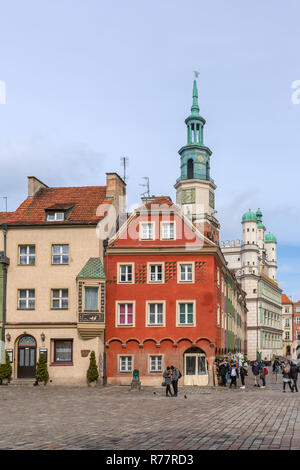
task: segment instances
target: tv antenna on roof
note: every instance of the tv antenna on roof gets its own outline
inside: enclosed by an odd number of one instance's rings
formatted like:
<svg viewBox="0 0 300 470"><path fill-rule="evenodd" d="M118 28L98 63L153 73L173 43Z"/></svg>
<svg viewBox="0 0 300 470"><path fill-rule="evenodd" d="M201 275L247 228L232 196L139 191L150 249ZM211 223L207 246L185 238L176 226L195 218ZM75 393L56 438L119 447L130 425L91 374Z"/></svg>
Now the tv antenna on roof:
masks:
<svg viewBox="0 0 300 470"><path fill-rule="evenodd" d="M126 173L127 165L128 167L129 158L125 156L124 156L120 158L121 164L121 165L123 168L123 179L125 183L128 178L128 177Z"/></svg>
<svg viewBox="0 0 300 470"><path fill-rule="evenodd" d="M0 198L3 198L5 201L5 205L6 209L5 212L7 212L7 201L8 197L6 196Z"/></svg>
<svg viewBox="0 0 300 470"><path fill-rule="evenodd" d="M140 195L142 196L150 198L150 186L149 177L144 177L142 178L146 181L145 182L144 184L138 184L141 186L146 188L146 191Z"/></svg>

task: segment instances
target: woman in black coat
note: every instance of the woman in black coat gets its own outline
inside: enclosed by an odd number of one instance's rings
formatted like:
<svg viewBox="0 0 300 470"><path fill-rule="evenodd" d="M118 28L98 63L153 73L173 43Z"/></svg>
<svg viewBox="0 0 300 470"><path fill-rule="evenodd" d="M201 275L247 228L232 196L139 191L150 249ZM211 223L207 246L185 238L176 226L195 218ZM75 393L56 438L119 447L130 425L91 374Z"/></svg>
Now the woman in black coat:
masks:
<svg viewBox="0 0 300 470"><path fill-rule="evenodd" d="M297 392L298 392L297 385L298 372L298 368L296 364L292 363L291 362L290 371L290 378L291 378L293 383L292 384L292 392L296 391Z"/></svg>

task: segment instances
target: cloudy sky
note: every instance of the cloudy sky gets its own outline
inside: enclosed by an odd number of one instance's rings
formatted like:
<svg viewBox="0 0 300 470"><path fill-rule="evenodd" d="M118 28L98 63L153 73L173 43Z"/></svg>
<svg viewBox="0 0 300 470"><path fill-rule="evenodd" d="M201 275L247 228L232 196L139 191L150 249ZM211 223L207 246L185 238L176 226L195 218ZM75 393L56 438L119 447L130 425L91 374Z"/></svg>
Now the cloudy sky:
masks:
<svg viewBox="0 0 300 470"><path fill-rule="evenodd" d="M300 162L300 92L299 25L300 5L298 0L254 0L247 2L236 0L116 0L112 2L101 0L11 0L1 4L0 50L0 99L4 81L6 88L6 104L0 104L0 196L8 196L8 209L13 211L26 196L28 175L35 175L50 186L69 185L103 185L106 171L121 171L120 156L129 156L128 205L137 203L143 190L143 176L150 176L151 193L175 196L173 185L179 174L179 148L186 143L185 119L191 108L193 71L199 70L199 96L200 112L206 120L205 144L212 149L211 174L218 186L216 193L217 215L222 225L222 240L241 238L241 216L246 210L261 208L265 225L278 238L279 278L281 287L297 301L300 296L300 226L298 193ZM5 209L4 199L0 199L0 211Z"/></svg>

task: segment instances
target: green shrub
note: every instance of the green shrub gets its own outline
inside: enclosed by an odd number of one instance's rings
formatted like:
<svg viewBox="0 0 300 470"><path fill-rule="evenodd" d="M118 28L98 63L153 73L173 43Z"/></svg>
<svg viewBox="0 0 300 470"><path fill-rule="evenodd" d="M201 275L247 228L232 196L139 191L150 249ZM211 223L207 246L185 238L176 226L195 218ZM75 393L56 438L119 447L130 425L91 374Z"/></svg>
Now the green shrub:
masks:
<svg viewBox="0 0 300 470"><path fill-rule="evenodd" d="M87 378L88 382L92 382L97 381L97 380L99 376L98 370L96 362L95 353L93 350L90 355L90 362L89 367L87 371Z"/></svg>
<svg viewBox="0 0 300 470"><path fill-rule="evenodd" d="M12 366L11 366L8 353L6 351L5 362L4 364L0 364L0 379L10 379L12 374Z"/></svg>
<svg viewBox="0 0 300 470"><path fill-rule="evenodd" d="M49 377L46 360L44 354L40 354L39 359L37 363L35 377L38 382L47 382L47 381Z"/></svg>

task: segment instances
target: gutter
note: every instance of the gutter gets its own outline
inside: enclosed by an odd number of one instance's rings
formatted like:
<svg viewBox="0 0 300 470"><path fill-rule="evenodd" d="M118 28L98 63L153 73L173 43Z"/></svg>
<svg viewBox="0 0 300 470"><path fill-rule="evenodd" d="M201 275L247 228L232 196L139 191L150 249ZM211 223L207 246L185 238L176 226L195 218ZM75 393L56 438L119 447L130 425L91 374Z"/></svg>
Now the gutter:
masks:
<svg viewBox="0 0 300 470"><path fill-rule="evenodd" d="M3 319L2 317L1 338L1 342L2 340L4 344L5 342L5 333L6 315L7 293L7 267L9 264L9 260L7 257L7 231L8 227L7 224L2 224L1 227L3 232L4 240L4 249L3 256L0 257L0 261L3 265L3 300L2 311Z"/></svg>

